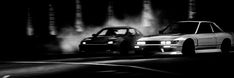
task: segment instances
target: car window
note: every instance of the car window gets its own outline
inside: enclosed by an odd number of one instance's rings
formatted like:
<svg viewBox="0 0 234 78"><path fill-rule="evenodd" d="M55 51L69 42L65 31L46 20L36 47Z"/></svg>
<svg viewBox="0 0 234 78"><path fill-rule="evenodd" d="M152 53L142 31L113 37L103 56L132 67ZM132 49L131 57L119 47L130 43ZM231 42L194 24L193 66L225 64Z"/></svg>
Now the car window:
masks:
<svg viewBox="0 0 234 78"><path fill-rule="evenodd" d="M135 30L137 35L141 35L140 31L136 30Z"/></svg>
<svg viewBox="0 0 234 78"><path fill-rule="evenodd" d="M101 30L98 34L98 36L116 36L125 35L127 31L127 29L118 29L108 28L110 29L105 29Z"/></svg>
<svg viewBox="0 0 234 78"><path fill-rule="evenodd" d="M98 34L101 36L102 36L106 35L107 31L106 29L104 30L103 30Z"/></svg>
<svg viewBox="0 0 234 78"><path fill-rule="evenodd" d="M222 32L222 30L221 30L216 26L212 23L211 25L215 33L216 32Z"/></svg>
<svg viewBox="0 0 234 78"><path fill-rule="evenodd" d="M179 23L174 23L167 26L162 32L162 34L179 34L177 33L184 34L194 34L197 28L198 24L197 22L177 22Z"/></svg>
<svg viewBox="0 0 234 78"><path fill-rule="evenodd" d="M115 33L118 35L122 35L126 34L127 30L125 29L118 29Z"/></svg>
<svg viewBox="0 0 234 78"><path fill-rule="evenodd" d="M129 33L133 35L137 34L136 33L134 29L129 29Z"/></svg>
<svg viewBox="0 0 234 78"><path fill-rule="evenodd" d="M212 33L212 30L210 26L210 23L201 23L199 29L198 28L198 33Z"/></svg>

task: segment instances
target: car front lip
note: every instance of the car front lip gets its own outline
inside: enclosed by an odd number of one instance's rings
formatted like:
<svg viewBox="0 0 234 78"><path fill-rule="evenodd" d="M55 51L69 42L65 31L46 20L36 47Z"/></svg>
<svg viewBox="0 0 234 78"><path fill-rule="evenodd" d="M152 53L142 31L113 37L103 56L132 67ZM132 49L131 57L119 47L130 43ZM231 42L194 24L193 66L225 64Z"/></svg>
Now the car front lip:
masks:
<svg viewBox="0 0 234 78"><path fill-rule="evenodd" d="M81 52L92 51L116 51L117 49L117 45L113 44L84 44L86 45L83 44L78 47L82 48L83 51Z"/></svg>
<svg viewBox="0 0 234 78"><path fill-rule="evenodd" d="M144 52L147 51L154 52L156 54L174 54L172 55L177 54L183 54L181 53L182 47L182 46L178 44L170 44L166 45L158 44L147 44L143 45L136 45L134 46L136 51L140 51ZM152 50L148 50L146 49L150 47L156 47Z"/></svg>

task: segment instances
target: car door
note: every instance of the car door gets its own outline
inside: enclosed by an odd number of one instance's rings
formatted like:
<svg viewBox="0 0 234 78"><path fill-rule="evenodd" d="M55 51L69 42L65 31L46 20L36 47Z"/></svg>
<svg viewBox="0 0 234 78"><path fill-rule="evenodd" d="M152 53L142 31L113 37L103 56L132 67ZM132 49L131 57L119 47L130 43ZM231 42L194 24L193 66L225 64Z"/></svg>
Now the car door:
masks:
<svg viewBox="0 0 234 78"><path fill-rule="evenodd" d="M198 41L197 40L198 44L197 49L207 49L216 47L216 40L215 35L212 30L210 24L211 23L200 23L200 25L197 32L195 36L196 37Z"/></svg>

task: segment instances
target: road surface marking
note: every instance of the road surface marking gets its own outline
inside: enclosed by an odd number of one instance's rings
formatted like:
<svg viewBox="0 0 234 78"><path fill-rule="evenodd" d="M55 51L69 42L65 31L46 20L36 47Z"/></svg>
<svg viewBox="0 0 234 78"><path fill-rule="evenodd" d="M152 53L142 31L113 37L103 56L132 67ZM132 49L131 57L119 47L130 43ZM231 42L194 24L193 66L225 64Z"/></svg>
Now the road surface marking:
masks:
<svg viewBox="0 0 234 78"><path fill-rule="evenodd" d="M126 62L130 63L131 62L135 62L148 61L159 60L155 58L150 58L152 59L128 59L116 60L112 60L98 61L84 62L78 62L81 63L115 63ZM62 60L57 60L55 61L16 61L6 62L9 63L34 63L38 64L49 63L76 63L74 62L58 62ZM66 60L68 59L63 59Z"/></svg>
<svg viewBox="0 0 234 78"><path fill-rule="evenodd" d="M25 61L11 62L14 63L19 63L23 64L21 63L28 64L33 64L31 63L40 64L59 64L74 65L93 65L106 66L119 67L123 67L132 68L144 70L155 72L159 72L164 73L178 75L176 74L171 72L159 70L145 67L138 66L128 65L111 64L109 63L113 63L126 62L137 62L144 61L148 61L159 60L157 59L139 59L135 60L116 60L106 61L102 61L86 62L78 62L80 63L74 62L31 62Z"/></svg>
<svg viewBox="0 0 234 78"><path fill-rule="evenodd" d="M76 61L88 59L90 60L91 59L103 59L112 58L110 57L90 57L86 58L71 58L63 59L59 59L45 60L42 61L46 61L74 61L72 60Z"/></svg>
<svg viewBox="0 0 234 78"><path fill-rule="evenodd" d="M28 64L51 64L53 65L37 66L33 67L19 68L13 69L9 71L10 70L2 70L6 72L3 74L7 74L11 72L17 73L16 72L20 73L24 72L25 73L30 71L28 70L32 71L31 73L38 71L46 71L41 69L42 68L43 68L47 70L51 70L56 68L59 67L58 71L59 70L62 70L61 67L64 69L68 67L68 68L81 67L85 65L93 65L106 66L123 67L139 69L144 70L155 72L158 72L177 75L179 75L171 72L159 70L145 67L129 65L122 65L116 64L112 64L110 63L115 63L128 62L126 63L135 62L141 62L158 60L159 59L152 58L150 59L132 59L120 60L116 60L100 61L84 62L57 62L41 61L13 61L9 63L13 63ZM49 71L47 72L51 72L53 71ZM46 72L42 72L40 73L44 73ZM0 72L2 72L1 70ZM55 64L57 65L54 65ZM73 66L70 66L71 65Z"/></svg>

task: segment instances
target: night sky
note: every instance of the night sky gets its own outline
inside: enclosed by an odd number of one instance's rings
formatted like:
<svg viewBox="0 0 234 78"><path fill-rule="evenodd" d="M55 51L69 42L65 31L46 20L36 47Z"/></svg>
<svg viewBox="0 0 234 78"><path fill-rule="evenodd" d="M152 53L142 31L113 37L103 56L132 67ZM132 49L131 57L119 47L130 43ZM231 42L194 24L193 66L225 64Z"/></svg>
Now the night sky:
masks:
<svg viewBox="0 0 234 78"><path fill-rule="evenodd" d="M8 32L8 34L13 35L17 34L21 37L26 37L26 25L28 8L32 9L30 11L32 18L34 27L38 30L34 31L39 35L44 35L48 34L48 8L48 4L52 4L55 10L56 24L57 28L61 28L69 26L74 26L75 18L75 0L19 0L10 0L2 7L1 14L1 18L5 24L4 25L3 32ZM81 0L82 12L82 20L85 26L101 26L106 22L107 18L107 9L111 1L113 5L114 16L118 19L121 20L127 17L133 17L141 15L141 12L143 8L143 0ZM232 0L219 1L215 0L196 0L196 9L197 13L195 16L196 20L209 20L217 22L223 28L228 31L234 31L231 29L232 25L233 11L232 11L234 6ZM151 3L154 13L161 11L161 15L157 17L160 19L165 19L171 21L183 20L187 20L188 16L188 0L152 0Z"/></svg>
<svg viewBox="0 0 234 78"><path fill-rule="evenodd" d="M6 7L4 7L4 12L3 16L6 16L7 22L11 22L14 20L14 22L20 22L16 25L21 29L25 27L25 21L27 17L27 8L32 8L31 13L34 21L33 22L40 32L42 30L47 31L47 30L43 28L46 28L48 24L48 4L52 4L53 5L56 12L57 25L58 27L69 26L73 26L75 17L75 0L25 0L21 1L13 1L8 3L11 5L6 5ZM107 9L111 1L113 5L114 16L118 19L121 20L125 18L130 16L131 17L138 16L140 15L143 8L143 0L81 0L82 12L82 18L85 26L100 26L104 24L107 19ZM195 17L196 17L197 20L209 20L214 21L226 26L227 24L228 26L231 21L232 20L226 19L233 17L233 13L232 9L233 6L231 1L224 1L202 0L196 0L196 9L197 13ZM169 21L182 20L186 20L188 17L188 0L152 0L152 8L154 12L160 11L163 13L158 17L161 19L168 19ZM11 26L15 26L16 23L15 23ZM25 30L20 31L21 32Z"/></svg>
<svg viewBox="0 0 234 78"><path fill-rule="evenodd" d="M122 20L126 18L127 17L135 17L141 15L143 8L143 0L103 0L99 1L89 0L81 0L82 7L83 19L85 25L103 25L107 19L107 9L110 2L112 2L113 6L114 15L117 19ZM152 6L153 11L158 12L156 11L162 10L163 12L162 16L159 16L163 18L175 20L176 19L180 20L183 19L187 19L187 0L182 0L170 2L172 0L152 0ZM169 1L170 3L167 2Z"/></svg>

